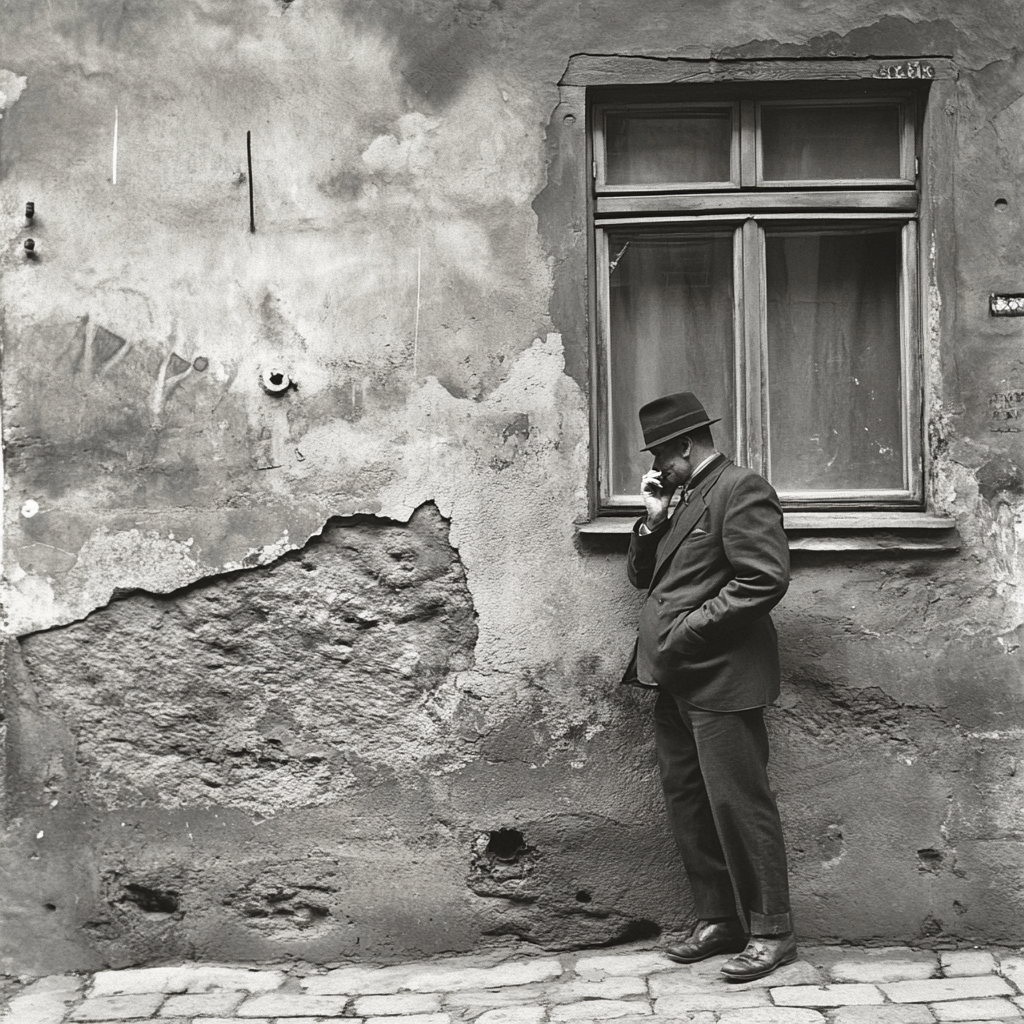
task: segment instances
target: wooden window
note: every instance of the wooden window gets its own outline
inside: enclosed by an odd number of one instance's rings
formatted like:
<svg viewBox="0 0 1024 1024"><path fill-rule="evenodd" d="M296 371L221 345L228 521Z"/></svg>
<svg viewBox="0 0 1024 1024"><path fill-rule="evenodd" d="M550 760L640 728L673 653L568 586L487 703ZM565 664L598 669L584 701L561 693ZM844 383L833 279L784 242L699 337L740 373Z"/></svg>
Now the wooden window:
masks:
<svg viewBox="0 0 1024 1024"><path fill-rule="evenodd" d="M731 457L766 474L789 509L919 509L923 507L917 282L917 96L873 84L810 95L746 87L630 97L624 90L599 96L591 108L594 185L593 205L597 291L600 509L614 514L641 506L637 484L651 457L640 452L639 405L672 391L693 390L720 422L713 428L717 445Z"/></svg>

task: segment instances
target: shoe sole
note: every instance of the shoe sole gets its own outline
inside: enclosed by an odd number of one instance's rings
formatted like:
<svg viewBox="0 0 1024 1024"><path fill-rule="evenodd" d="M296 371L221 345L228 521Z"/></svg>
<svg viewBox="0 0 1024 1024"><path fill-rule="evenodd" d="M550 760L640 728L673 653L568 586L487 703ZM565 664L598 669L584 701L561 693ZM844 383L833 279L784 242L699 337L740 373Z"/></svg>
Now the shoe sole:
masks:
<svg viewBox="0 0 1024 1024"><path fill-rule="evenodd" d="M757 973L744 974L743 976L730 974L724 971L721 972L728 981L740 983L759 979L765 977L781 967L795 962L798 958L798 951L794 950L792 954L788 955L777 963Z"/></svg>

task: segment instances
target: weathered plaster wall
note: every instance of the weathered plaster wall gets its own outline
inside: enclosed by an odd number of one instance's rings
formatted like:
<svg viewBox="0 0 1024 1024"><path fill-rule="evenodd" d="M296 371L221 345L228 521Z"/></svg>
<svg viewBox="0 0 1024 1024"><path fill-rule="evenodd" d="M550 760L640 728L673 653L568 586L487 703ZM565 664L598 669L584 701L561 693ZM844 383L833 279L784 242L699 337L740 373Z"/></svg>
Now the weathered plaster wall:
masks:
<svg viewBox="0 0 1024 1024"><path fill-rule="evenodd" d="M1024 291L1022 76L1014 5L847 3L840 10L788 2L500 3L487 0L278 0L133 3L7 0L0 46L0 266L2 277L7 779L0 857L0 955L6 970L56 970L176 956L335 959L470 947L489 935L516 934L552 947L618 941L684 925L690 905L660 814L645 697L613 687L637 614L618 550L581 546L574 525L588 516L589 423L582 96L557 84L574 53L703 58L951 55L960 73L930 117L947 144L934 156L925 337L932 503L958 520L960 552L911 556L796 553L793 586L778 614L787 686L772 719L777 785L792 849L797 918L803 934L823 938L1024 941L1021 751L1024 717L1020 648L1024 445L1014 411L1023 408L1022 321L987 316L989 291ZM270 367L290 375L296 387L272 397L259 384ZM251 130L256 233L250 233L245 133Z"/></svg>

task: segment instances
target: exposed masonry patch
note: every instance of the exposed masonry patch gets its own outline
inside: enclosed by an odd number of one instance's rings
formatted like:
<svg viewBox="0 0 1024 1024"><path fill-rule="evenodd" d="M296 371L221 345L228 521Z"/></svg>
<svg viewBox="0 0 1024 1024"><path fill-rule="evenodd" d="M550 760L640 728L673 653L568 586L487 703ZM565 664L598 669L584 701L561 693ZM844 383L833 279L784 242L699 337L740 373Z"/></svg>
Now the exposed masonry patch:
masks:
<svg viewBox="0 0 1024 1024"><path fill-rule="evenodd" d="M552 856L546 859L520 829L503 827L478 834L472 846L467 884L472 893L492 900L486 912L493 922L487 933L493 935L512 935L551 949L607 945L651 938L661 933L659 925L648 919L630 915L610 903L597 898L590 889L566 885L566 843L571 840L567 834L558 835L559 826L547 823L547 841L552 843Z"/></svg>
<svg viewBox="0 0 1024 1024"><path fill-rule="evenodd" d="M536 893L528 891L523 884L533 871L537 862L538 852L528 845L522 833L515 829L502 828L478 836L473 845L469 886L476 894L527 903L533 902L537 897Z"/></svg>
<svg viewBox="0 0 1024 1024"><path fill-rule="evenodd" d="M134 904L146 913L161 914L176 914L180 908L180 894L174 891L157 889L135 883L129 883L124 886L124 900Z"/></svg>
<svg viewBox="0 0 1024 1024"><path fill-rule="evenodd" d="M167 955L168 950L176 949L176 938L181 932L186 914L187 872L176 866L145 867L137 861L132 865L122 862L101 872L98 882L102 901L93 907L91 915L81 926L83 931L92 941L103 943L114 941L126 934L132 934L140 960Z"/></svg>
<svg viewBox="0 0 1024 1024"><path fill-rule="evenodd" d="M345 884L325 865L323 875L314 880L300 882L275 875L271 870L258 878L250 878L223 898L222 905L241 919L245 925L262 933L282 937L290 935L306 935L329 931L344 915L337 906ZM308 874L315 869L315 865L303 865L301 871Z"/></svg>
<svg viewBox="0 0 1024 1024"><path fill-rule="evenodd" d="M84 800L92 806L223 804L266 811L332 802L355 785L355 776L367 762L384 764L390 773L419 772L451 754L446 742L452 674L471 667L477 635L476 616L460 559L448 541L448 522L428 503L404 525L365 516L330 521L320 536L268 566L207 580L168 595L138 593L116 600L79 622L22 638L22 652L45 712L62 721L74 733L77 782Z"/></svg>

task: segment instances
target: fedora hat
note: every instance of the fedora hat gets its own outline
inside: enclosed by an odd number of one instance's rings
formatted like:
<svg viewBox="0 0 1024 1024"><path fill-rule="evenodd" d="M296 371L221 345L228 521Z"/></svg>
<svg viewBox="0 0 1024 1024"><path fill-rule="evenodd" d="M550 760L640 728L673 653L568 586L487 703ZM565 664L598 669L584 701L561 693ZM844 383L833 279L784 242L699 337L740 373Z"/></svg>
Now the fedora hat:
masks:
<svg viewBox="0 0 1024 1024"><path fill-rule="evenodd" d="M719 422L721 418L710 418L699 400L690 392L682 392L665 396L642 406L639 411L639 417L644 437L644 444L640 450L644 451L698 428Z"/></svg>

